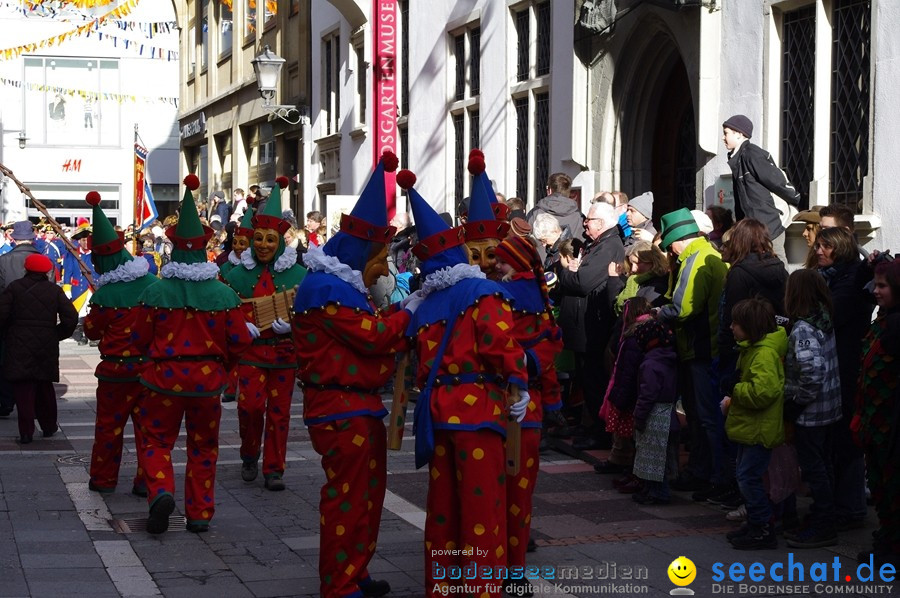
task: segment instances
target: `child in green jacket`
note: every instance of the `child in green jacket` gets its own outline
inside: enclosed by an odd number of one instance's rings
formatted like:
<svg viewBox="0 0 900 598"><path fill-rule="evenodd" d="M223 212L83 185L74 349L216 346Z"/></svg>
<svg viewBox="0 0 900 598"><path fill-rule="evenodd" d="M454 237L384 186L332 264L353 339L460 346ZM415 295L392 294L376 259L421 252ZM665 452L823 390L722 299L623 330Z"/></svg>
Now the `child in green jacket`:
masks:
<svg viewBox="0 0 900 598"><path fill-rule="evenodd" d="M784 442L784 430L782 416L785 378L783 362L787 349L787 336L784 329L776 324L774 307L765 300L753 298L736 303L732 311L732 331L740 351L738 366L741 375L732 392L722 402L723 410L727 412L725 427L728 438L738 446L736 475L740 491L746 502L748 522L741 528L726 535L735 549L746 550L776 548L777 540L770 524L772 512L762 479L769 466L772 448Z"/></svg>

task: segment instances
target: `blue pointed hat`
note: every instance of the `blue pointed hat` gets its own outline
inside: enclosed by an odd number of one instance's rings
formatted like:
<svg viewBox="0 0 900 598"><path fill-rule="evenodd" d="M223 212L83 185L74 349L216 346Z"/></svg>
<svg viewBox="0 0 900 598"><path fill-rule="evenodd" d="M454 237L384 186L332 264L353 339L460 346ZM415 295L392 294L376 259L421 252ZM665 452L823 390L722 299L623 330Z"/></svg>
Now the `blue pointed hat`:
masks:
<svg viewBox="0 0 900 598"><path fill-rule="evenodd" d="M499 219L494 206L502 206L496 200L496 196L485 172L485 164L480 150L472 150L468 166L470 173L474 175L466 224L464 226L466 241L470 241L486 239L506 239L510 226L505 218Z"/></svg>
<svg viewBox="0 0 900 598"><path fill-rule="evenodd" d="M465 241L463 227L450 227L413 187L416 180L415 174L407 170L403 170L398 173L397 180L398 185L407 190L408 196L420 242L412 248L413 254L421 260L421 272L426 276L443 268L459 264L468 264L468 259L462 246Z"/></svg>
<svg viewBox="0 0 900 598"><path fill-rule="evenodd" d="M471 190L472 197L478 195L486 198L492 211L494 216L497 220L506 221L509 219L510 210L508 206L497 201L496 193L486 172L486 165L484 153L479 149L475 148L470 151L469 157L468 170L473 177L472 192ZM472 209L470 205L469 212L469 221L473 219L471 215Z"/></svg>
<svg viewBox="0 0 900 598"><path fill-rule="evenodd" d="M362 271L370 256L373 243L388 243L396 232L396 228L388 225L384 172L394 172L400 162L392 152L385 151L350 214L342 214L339 232L330 238L323 247L324 253L337 258L343 263L355 270Z"/></svg>

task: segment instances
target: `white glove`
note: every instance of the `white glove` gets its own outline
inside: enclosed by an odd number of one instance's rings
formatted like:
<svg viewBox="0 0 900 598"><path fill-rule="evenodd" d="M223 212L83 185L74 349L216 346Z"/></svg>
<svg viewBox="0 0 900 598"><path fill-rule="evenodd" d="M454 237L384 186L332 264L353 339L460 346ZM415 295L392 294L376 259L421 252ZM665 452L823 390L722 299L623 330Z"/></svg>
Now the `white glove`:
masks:
<svg viewBox="0 0 900 598"><path fill-rule="evenodd" d="M248 330L250 334L253 339L257 339L260 335L260 331L257 326L250 322L247 322L246 325Z"/></svg>
<svg viewBox="0 0 900 598"><path fill-rule="evenodd" d="M411 294L406 298L407 302L404 308L412 313L416 311L425 298L423 294L415 295L420 292L418 291L415 293Z"/></svg>
<svg viewBox="0 0 900 598"><path fill-rule="evenodd" d="M525 416L530 399L530 396L528 392L524 390L519 390L519 401L510 405L509 410L511 415L515 418L518 423L522 422Z"/></svg>
<svg viewBox="0 0 900 598"><path fill-rule="evenodd" d="M417 290L403 298L400 302L400 308L406 308L409 302L413 302L423 295L422 290Z"/></svg>
<svg viewBox="0 0 900 598"><path fill-rule="evenodd" d="M272 323L272 328L275 333L280 335L289 333L291 330L291 325L287 322L280 318L276 318Z"/></svg>

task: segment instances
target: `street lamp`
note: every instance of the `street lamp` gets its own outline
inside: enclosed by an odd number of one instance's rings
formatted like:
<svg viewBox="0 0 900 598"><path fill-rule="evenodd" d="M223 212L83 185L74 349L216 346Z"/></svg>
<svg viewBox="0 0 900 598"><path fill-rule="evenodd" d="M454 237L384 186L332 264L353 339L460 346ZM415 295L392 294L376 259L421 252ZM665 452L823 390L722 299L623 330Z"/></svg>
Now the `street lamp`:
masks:
<svg viewBox="0 0 900 598"><path fill-rule="evenodd" d="M26 135L24 130L21 130L17 138L18 140L18 144L20 149L25 149L28 139Z"/></svg>
<svg viewBox="0 0 900 598"><path fill-rule="evenodd" d="M266 45L261 53L251 61L257 79L258 89L264 101L262 108L290 124L297 125L304 119L304 112L294 106L288 105L275 105L271 103L275 96L281 70L286 60L270 50L270 46ZM289 116L293 112L297 113L296 120L292 120Z"/></svg>

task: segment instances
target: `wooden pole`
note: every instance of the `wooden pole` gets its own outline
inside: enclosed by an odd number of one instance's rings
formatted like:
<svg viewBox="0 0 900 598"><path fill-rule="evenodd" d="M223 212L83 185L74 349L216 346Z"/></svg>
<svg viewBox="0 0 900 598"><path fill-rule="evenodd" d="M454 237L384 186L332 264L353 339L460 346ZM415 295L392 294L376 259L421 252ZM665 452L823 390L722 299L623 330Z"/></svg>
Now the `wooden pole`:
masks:
<svg viewBox="0 0 900 598"><path fill-rule="evenodd" d="M76 260L90 287L94 289L94 283L90 269L84 263L80 258L78 248L66 235L57 221L51 215L44 204L34 197L29 188L16 178L12 171L0 162L0 172L11 180L15 182L20 191L29 198L36 209L41 212L57 235L62 240L66 247Z"/></svg>
<svg viewBox="0 0 900 598"><path fill-rule="evenodd" d="M388 448L392 450L400 450L404 433L408 402L408 393L406 387L406 372L409 362L409 353L404 353L400 359L397 368L394 379L393 398L389 424L388 441Z"/></svg>
<svg viewBox="0 0 900 598"><path fill-rule="evenodd" d="M521 453L521 425L512 414L507 413L506 420L506 454L505 458L507 475L514 476L518 474L520 469ZM518 401L518 393L507 391L507 405L511 405Z"/></svg>

